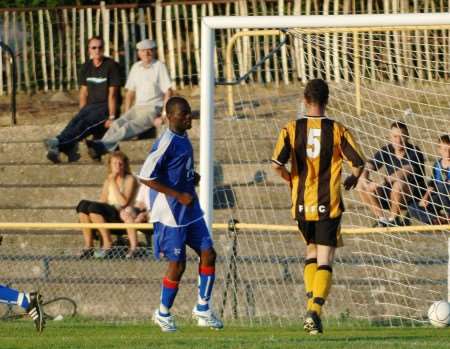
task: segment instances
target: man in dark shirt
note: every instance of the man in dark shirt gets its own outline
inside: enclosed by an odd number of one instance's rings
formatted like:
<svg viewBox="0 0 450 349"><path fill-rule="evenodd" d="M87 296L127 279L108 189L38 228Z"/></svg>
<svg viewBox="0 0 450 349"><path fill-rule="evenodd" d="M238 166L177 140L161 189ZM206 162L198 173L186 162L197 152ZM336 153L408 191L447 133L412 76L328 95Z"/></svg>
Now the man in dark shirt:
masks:
<svg viewBox="0 0 450 349"><path fill-rule="evenodd" d="M424 165L425 160L423 154L419 148L409 143L408 140L409 133L406 124L399 122L394 122L391 126L390 137L391 143L382 147L367 164L364 172L359 180L357 188L359 191L361 199L364 203L369 205L372 211L378 219L376 225L381 227L393 225L405 225L406 221L400 217L401 209L405 206L406 202L421 198L423 192L426 187L424 177L425 172ZM385 165L386 174L384 183L381 185L369 179L369 171L377 171L383 167ZM389 213L387 217L383 214L383 209L389 209Z"/></svg>
<svg viewBox="0 0 450 349"><path fill-rule="evenodd" d="M94 37L89 40L88 44L89 52L91 59L83 65L80 74L80 111L68 124L57 137L44 141L47 148L47 158L54 163L60 163L59 153L62 152L66 154L69 162L77 161L80 157L77 148L78 142L89 135L101 133L100 137L105 131L104 124L108 119L113 120L117 114L118 91L121 83L119 67L117 63L112 59L104 56L103 51L103 39L99 37Z"/></svg>

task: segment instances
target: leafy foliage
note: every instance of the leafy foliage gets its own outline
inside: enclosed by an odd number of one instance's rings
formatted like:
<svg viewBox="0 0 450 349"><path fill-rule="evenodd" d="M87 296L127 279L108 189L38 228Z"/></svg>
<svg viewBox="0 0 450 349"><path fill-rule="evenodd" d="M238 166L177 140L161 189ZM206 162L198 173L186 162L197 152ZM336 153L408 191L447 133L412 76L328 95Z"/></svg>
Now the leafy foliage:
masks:
<svg viewBox="0 0 450 349"><path fill-rule="evenodd" d="M9 8L32 7L50 7L48 8L59 6L70 6L93 5L98 5L100 1L96 0L8 0L0 0L0 8ZM116 4L137 3L148 4L154 1L146 1L142 0L138 1L114 0L108 0L106 4Z"/></svg>

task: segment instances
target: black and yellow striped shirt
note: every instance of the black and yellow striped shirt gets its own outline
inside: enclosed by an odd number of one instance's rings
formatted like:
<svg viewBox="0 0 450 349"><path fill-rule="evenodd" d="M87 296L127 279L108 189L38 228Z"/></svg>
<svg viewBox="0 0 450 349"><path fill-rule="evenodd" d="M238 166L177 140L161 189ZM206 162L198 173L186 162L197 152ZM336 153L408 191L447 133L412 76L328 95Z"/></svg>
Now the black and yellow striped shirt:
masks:
<svg viewBox="0 0 450 349"><path fill-rule="evenodd" d="M291 163L291 193L293 218L300 220L315 221L339 217L344 210L340 189L341 182L342 160L347 160L352 167L360 167L364 165L364 160L363 156L349 131L341 124L325 117L307 117L289 122L281 131L271 160L278 165L285 165L290 159Z"/></svg>

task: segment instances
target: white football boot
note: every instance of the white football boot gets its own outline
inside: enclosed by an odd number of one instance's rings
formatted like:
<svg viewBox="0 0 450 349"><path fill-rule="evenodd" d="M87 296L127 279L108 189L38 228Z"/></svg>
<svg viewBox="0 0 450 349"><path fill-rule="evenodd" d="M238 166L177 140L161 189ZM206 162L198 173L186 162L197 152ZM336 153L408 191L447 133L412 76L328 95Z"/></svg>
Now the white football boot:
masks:
<svg viewBox="0 0 450 349"><path fill-rule="evenodd" d="M163 332L175 332L177 329L175 323L174 318L172 315L166 316L161 316L159 312L159 309L156 309L154 313L152 318L153 322L159 326Z"/></svg>
<svg viewBox="0 0 450 349"><path fill-rule="evenodd" d="M223 323L214 313L211 309L210 309L206 311L201 311L197 310L197 307L195 306L192 312L192 318L197 321L197 325L200 327L208 327L212 329L221 329L224 327Z"/></svg>

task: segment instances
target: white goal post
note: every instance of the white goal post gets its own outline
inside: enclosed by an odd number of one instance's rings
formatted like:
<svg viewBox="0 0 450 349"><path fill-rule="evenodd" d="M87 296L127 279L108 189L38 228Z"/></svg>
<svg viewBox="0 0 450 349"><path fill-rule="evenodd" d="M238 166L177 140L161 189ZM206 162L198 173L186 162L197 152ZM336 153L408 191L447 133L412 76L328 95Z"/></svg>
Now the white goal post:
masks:
<svg viewBox="0 0 450 349"><path fill-rule="evenodd" d="M420 14L401 14L353 15L274 16L228 16L206 17L202 18L201 35L201 69L200 90L201 94L200 117L200 173L201 177L200 188L200 202L205 214L205 220L210 228L213 224L213 195L214 127L214 95L215 79L214 50L215 44L214 33L215 29L257 29L264 28L271 29L310 28L381 27L428 26L450 25L450 13L422 13Z"/></svg>

